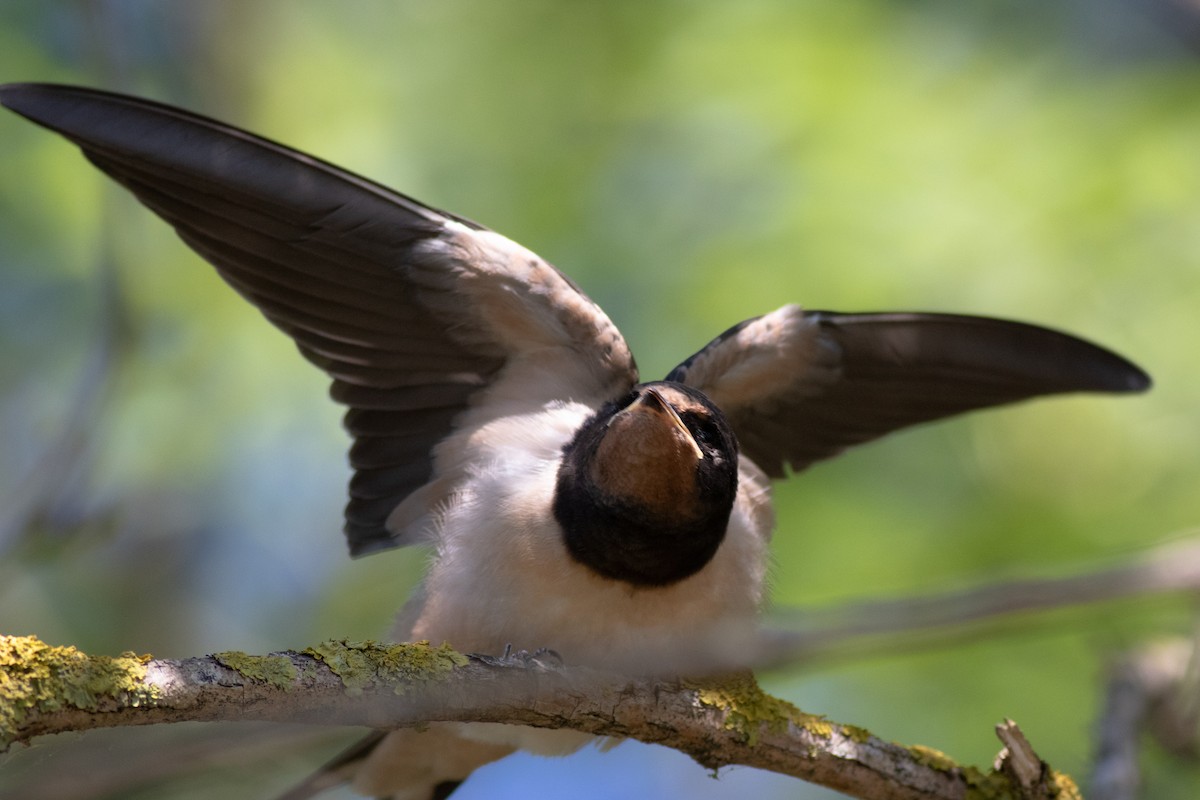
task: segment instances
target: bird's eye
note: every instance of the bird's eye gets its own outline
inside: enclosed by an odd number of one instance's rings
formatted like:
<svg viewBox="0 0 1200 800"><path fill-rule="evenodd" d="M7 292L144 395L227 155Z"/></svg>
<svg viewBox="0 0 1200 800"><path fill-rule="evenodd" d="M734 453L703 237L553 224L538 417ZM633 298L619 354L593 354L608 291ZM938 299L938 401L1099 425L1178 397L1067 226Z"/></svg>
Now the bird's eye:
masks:
<svg viewBox="0 0 1200 800"><path fill-rule="evenodd" d="M708 414L703 415L693 412L685 412L681 417L699 444L715 447L718 443L720 438L716 425Z"/></svg>

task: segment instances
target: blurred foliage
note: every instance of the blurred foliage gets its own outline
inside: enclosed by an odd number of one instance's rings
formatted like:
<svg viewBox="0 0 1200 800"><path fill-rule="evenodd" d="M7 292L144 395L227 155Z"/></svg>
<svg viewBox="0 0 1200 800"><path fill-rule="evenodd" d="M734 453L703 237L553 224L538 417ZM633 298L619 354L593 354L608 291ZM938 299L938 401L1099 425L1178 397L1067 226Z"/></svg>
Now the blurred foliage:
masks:
<svg viewBox="0 0 1200 800"><path fill-rule="evenodd" d="M574 3L536 2L56 2L9 0L0 6L0 80L56 80L131 91L208 113L301 148L500 230L557 263L605 307L630 340L647 378L657 377L729 324L791 301L842 310L919 309L980 313L1048 323L1095 339L1141 362L1158 381L1147 397L1057 399L904 433L780 485L773 601L791 607L915 593L1130 553L1200 522L1196 346L1200 338L1200 70L1181 5L1125 2L748 2ZM408 550L350 562L339 536L347 444L322 376L158 222L110 185L58 138L8 114L0 116L0 554L0 630L113 653L128 649L173 657L234 648L259 652L333 636L380 636L419 575L425 555ZM1158 599L1057 614L953 647L772 674L768 685L806 708L982 765L998 750L991 724L1013 716L1053 765L1085 778L1102 666L1114 651L1155 635L1188 630L1191 611L1182 600ZM8 796L146 797L255 796L283 786L336 749L336 742L302 740L288 759L261 754L262 738L217 730L217 747L251 754L213 766L175 734L142 730L43 743L0 761L0 792ZM631 797L832 796L793 781L734 769L714 783L683 756L627 745L549 762L522 756L487 769L460 796L527 796L530 790ZM1193 798L1198 774L1159 755L1147 779L1147 797ZM73 789L55 784L88 758L109 763L109 772Z"/></svg>

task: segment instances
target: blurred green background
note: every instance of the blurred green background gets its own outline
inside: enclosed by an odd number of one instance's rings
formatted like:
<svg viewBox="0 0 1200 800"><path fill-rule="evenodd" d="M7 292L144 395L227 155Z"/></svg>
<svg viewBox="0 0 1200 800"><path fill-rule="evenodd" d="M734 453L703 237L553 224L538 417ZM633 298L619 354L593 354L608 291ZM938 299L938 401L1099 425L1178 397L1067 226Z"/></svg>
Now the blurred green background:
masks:
<svg viewBox="0 0 1200 800"><path fill-rule="evenodd" d="M916 309L1005 316L1051 324L1102 342L1141 363L1158 382L1146 397L1055 399L903 433L780 485L772 601L781 607L828 606L868 597L899 597L1127 556L1200 523L1196 348L1200 340L1200 31L1189 5L1115 0L1088 2L554 2L47 2L8 0L0 5L0 81L53 80L129 91L201 111L293 145L499 230L555 262L600 303L626 334L648 379L657 377L727 326L787 302L846 311ZM333 637L381 637L419 574L425 554L404 550L351 562L339 534L347 440L321 374L151 215L109 184L66 143L10 114L0 117L0 630L111 653L129 650L179 657L235 648L261 653ZM1167 597L1023 620L937 648L771 672L765 685L808 710L983 765L997 752L992 724L1012 716L1052 765L1086 778L1104 665L1119 650L1191 627L1191 603ZM187 726L57 737L0 758L0 795L7 797L260 797L287 786L357 733L240 726ZM575 797L825 798L834 793L747 769L724 770L716 781L686 758L662 749L628 744L553 761L520 756L480 772L456 799L556 792ZM1147 797L1194 798L1200 774L1148 749Z"/></svg>

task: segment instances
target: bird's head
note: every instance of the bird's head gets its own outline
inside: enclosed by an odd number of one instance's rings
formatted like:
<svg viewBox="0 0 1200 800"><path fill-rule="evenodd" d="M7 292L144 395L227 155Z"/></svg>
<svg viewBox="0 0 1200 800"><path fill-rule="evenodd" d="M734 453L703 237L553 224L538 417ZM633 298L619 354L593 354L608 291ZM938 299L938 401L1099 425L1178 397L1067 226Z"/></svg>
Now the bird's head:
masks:
<svg viewBox="0 0 1200 800"><path fill-rule="evenodd" d="M641 384L620 400L607 404L585 422L565 449L558 476L554 510L570 553L576 560L604 576L642 586L668 585L696 573L710 560L722 540L737 489L737 441L722 412L699 391L675 382Z"/></svg>

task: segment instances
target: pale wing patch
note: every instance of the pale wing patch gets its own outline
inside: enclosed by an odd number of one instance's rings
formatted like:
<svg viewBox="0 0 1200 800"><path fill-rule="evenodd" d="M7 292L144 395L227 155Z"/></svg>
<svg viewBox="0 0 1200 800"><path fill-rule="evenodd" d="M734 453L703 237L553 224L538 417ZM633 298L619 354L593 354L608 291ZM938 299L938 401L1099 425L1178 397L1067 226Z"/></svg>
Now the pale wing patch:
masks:
<svg viewBox="0 0 1200 800"><path fill-rule="evenodd" d="M606 314L556 270L531 251L495 232L473 230L453 221L447 221L443 235L418 244L412 278L436 291L423 293L422 300L431 306L469 306L480 323L480 334L502 345L508 353L531 354L545 347L538 357L553 357L577 366L583 361L592 385L577 387L577 394L591 390L597 397L608 400L613 392L636 383L636 366L624 339ZM464 328L453 333L464 336L472 335ZM532 392L545 400L544 393Z"/></svg>
<svg viewBox="0 0 1200 800"><path fill-rule="evenodd" d="M687 368L686 383L703 391L722 409L739 409L751 407L770 407L772 395L781 391L815 393L838 379L840 353L835 345L822 335L819 324L812 317L806 317L800 306L788 304L751 322L729 337L705 348Z"/></svg>
<svg viewBox="0 0 1200 800"><path fill-rule="evenodd" d="M404 500L389 516L385 525L401 544L430 538L438 508L454 498L469 474L472 463L495 444L496 423L507 418L521 419L563 401L580 402L591 410L629 390L638 380L634 360L620 333L603 311L539 256L503 236L490 231L479 231L449 220L440 236L419 243L407 272L419 288L420 302L444 317L456 317L462 321L447 332L467 345L484 341L506 353L505 366L471 397L466 411L456 420L454 432L433 447L433 480ZM529 447L528 439L509 443L512 448Z"/></svg>

